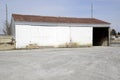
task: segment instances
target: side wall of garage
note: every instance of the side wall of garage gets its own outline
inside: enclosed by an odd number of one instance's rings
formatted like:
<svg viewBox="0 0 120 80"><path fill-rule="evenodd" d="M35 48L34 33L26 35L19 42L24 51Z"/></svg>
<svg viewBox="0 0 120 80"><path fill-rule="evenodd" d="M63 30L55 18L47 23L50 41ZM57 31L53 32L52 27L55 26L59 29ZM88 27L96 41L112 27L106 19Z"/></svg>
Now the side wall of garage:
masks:
<svg viewBox="0 0 120 80"><path fill-rule="evenodd" d="M61 26L63 27L59 26L38 26L22 25L16 25L16 29L15 27L16 31L15 30L16 34L16 48L25 48L27 45L32 44L36 44L40 46L48 46L59 47L59 45L62 45L67 44L71 42L77 43L78 45L85 46L92 46L92 27L75 27Z"/></svg>

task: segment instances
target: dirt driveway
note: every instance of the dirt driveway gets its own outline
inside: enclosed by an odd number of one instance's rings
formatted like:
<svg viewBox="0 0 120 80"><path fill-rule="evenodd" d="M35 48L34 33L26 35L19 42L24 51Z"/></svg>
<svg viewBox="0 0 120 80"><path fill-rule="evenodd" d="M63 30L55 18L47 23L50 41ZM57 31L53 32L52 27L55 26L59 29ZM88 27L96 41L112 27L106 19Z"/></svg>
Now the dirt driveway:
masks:
<svg viewBox="0 0 120 80"><path fill-rule="evenodd" d="M120 80L120 47L91 47L89 48L66 48L52 49L48 49L30 50L23 50L5 51L0 51L0 80Z"/></svg>

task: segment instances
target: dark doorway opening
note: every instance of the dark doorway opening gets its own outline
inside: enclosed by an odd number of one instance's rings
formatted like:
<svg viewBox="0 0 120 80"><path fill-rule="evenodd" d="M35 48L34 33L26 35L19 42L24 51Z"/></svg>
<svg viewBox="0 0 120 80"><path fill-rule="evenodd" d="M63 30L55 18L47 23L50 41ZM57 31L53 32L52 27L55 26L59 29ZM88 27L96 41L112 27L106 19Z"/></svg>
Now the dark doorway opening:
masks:
<svg viewBox="0 0 120 80"><path fill-rule="evenodd" d="M97 27L93 27L93 46L108 46L109 44L109 28L108 27L106 28L107 27L103 28L99 27L101 28Z"/></svg>

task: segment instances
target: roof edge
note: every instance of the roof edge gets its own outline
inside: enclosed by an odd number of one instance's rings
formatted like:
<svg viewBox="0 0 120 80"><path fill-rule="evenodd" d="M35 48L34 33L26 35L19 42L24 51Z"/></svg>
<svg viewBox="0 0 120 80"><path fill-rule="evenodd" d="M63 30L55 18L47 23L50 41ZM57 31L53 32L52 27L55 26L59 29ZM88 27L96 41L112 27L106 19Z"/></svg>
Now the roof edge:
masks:
<svg viewBox="0 0 120 80"><path fill-rule="evenodd" d="M22 21L35 22L49 22L54 23L52 22L61 23L82 23L80 24L84 23L88 24L87 23L91 24L89 23L93 24L91 23L98 24L109 24L110 26L111 23L101 20L94 18L83 18L69 17L62 17L48 16L32 15L29 15L17 14L12 14L12 16L14 19L14 21Z"/></svg>

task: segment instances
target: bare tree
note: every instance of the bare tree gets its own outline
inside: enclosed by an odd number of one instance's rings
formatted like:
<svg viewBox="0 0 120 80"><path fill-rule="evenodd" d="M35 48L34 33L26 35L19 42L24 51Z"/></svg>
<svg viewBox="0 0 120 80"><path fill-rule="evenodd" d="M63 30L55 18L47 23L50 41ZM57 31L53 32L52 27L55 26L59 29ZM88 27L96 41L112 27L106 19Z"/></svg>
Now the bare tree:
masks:
<svg viewBox="0 0 120 80"><path fill-rule="evenodd" d="M5 22L3 31L5 35L10 35L10 25L8 21L8 12L7 3L6 5L6 21Z"/></svg>
<svg viewBox="0 0 120 80"><path fill-rule="evenodd" d="M110 34L116 36L117 34L116 30L114 29L112 29Z"/></svg>
<svg viewBox="0 0 120 80"><path fill-rule="evenodd" d="M10 29L10 24L6 21L5 25L4 23L4 27L3 31L5 35L10 35L11 34Z"/></svg>

